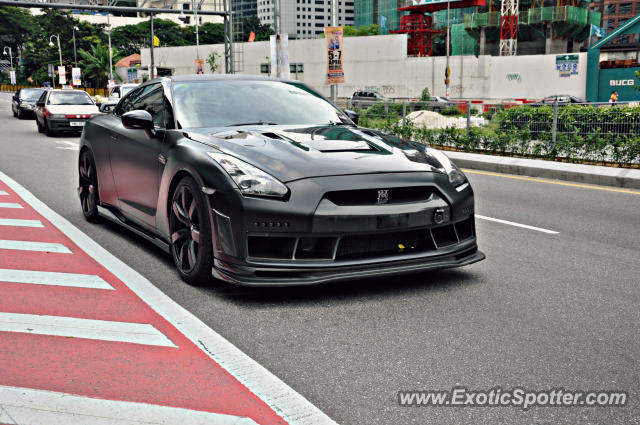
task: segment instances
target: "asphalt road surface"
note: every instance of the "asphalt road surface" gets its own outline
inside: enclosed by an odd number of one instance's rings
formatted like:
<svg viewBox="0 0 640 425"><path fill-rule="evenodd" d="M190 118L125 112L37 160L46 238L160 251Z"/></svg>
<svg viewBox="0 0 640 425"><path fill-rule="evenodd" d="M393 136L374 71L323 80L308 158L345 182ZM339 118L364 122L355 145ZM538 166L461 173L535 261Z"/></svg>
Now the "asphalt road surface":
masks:
<svg viewBox="0 0 640 425"><path fill-rule="evenodd" d="M476 195L477 228L480 247L488 259L466 268L416 275L295 288L247 288L215 283L208 287L191 287L181 282L168 255L124 230L108 223L95 225L84 222L76 194L78 141L76 134L50 138L38 133L33 119L12 119L8 93L0 94L0 169L116 256L154 283L160 289L341 424L359 424L640 423L640 330L640 192L476 172L467 173ZM398 402L398 390L447 390L457 385L473 390L521 387L536 391L558 388L569 390L623 390L629 394L627 407L535 407L526 411L511 407L401 407Z"/></svg>

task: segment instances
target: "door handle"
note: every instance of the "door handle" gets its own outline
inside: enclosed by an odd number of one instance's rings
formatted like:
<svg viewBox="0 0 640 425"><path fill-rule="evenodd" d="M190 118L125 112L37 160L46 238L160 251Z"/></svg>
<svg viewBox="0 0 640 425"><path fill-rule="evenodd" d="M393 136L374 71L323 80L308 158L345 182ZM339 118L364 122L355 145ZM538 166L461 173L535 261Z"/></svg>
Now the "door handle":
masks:
<svg viewBox="0 0 640 425"><path fill-rule="evenodd" d="M116 135L112 134L110 134L110 139L115 142L119 139L118 138Z"/></svg>

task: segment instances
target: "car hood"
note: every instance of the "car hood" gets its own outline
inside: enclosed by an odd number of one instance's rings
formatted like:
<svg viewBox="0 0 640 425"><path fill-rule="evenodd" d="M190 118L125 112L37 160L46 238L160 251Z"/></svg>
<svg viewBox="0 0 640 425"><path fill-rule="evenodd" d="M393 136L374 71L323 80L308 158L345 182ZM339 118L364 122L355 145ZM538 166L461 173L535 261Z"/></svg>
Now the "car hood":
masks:
<svg viewBox="0 0 640 425"><path fill-rule="evenodd" d="M263 126L235 128L190 129L185 131L185 135L191 139L205 144L218 151L234 156L259 168L284 182L313 177L339 175L375 173L410 172L444 172L441 154L435 156L433 150L421 144L386 135L377 131L350 126L334 125L305 127L295 126Z"/></svg>
<svg viewBox="0 0 640 425"><path fill-rule="evenodd" d="M46 108L53 114L94 114L99 113L98 107L94 105L47 105Z"/></svg>

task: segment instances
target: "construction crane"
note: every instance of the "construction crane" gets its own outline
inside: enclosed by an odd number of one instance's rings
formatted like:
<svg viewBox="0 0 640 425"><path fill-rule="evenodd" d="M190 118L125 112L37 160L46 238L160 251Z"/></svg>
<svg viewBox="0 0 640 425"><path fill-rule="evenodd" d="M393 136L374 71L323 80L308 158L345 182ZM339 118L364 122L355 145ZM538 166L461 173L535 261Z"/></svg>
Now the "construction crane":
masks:
<svg viewBox="0 0 640 425"><path fill-rule="evenodd" d="M518 18L519 6L519 0L501 0L500 34L500 41L499 48L500 56L515 56L517 53Z"/></svg>

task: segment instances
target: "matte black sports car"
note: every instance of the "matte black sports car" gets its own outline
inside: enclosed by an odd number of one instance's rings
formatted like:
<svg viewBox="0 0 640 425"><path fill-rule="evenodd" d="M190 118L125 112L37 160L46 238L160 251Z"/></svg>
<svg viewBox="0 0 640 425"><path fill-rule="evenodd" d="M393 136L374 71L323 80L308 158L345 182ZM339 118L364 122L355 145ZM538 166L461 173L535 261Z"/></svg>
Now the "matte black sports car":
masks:
<svg viewBox="0 0 640 425"><path fill-rule="evenodd" d="M202 75L154 79L124 96L112 112L91 118L83 130L79 160L79 194L84 215L90 221L102 215L121 224L170 251L182 279L193 284L215 278L246 285L281 285L306 284L404 273L467 265L485 258L476 245L473 192L463 173L442 153L429 147L356 126L357 115L339 110L319 94L300 82L243 76L207 76Z"/></svg>

